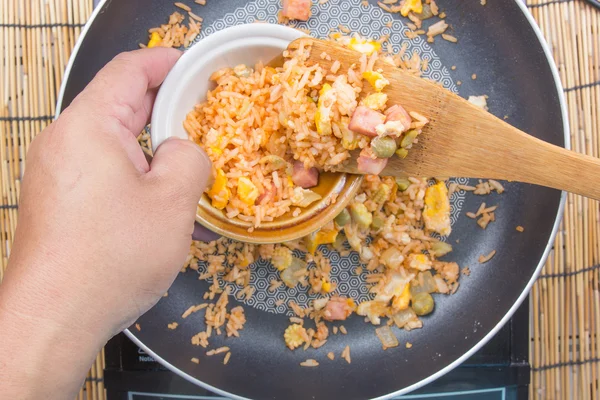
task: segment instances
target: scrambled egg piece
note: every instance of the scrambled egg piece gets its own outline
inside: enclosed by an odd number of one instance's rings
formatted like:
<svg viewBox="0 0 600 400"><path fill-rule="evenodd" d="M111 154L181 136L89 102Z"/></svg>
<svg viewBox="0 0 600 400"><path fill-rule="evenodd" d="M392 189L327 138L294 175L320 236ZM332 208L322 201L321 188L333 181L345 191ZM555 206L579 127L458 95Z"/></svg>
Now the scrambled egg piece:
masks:
<svg viewBox="0 0 600 400"><path fill-rule="evenodd" d="M319 245L324 244L334 244L339 231L331 229L332 230L320 230L309 235L305 237L305 244L309 253L314 255Z"/></svg>
<svg viewBox="0 0 600 400"><path fill-rule="evenodd" d="M368 56L372 55L374 52L378 52L381 48L381 43L374 41L369 41L365 39L353 37L348 44L348 47L353 50L357 51Z"/></svg>
<svg viewBox="0 0 600 400"><path fill-rule="evenodd" d="M424 254L410 254L407 260L408 267L414 269L422 271L428 270L432 268L432 263L430 259Z"/></svg>
<svg viewBox="0 0 600 400"><path fill-rule="evenodd" d="M238 180L237 194L240 199L246 204L250 206L254 204L259 195L258 188L253 184L251 180L245 177L240 177Z"/></svg>
<svg viewBox="0 0 600 400"><path fill-rule="evenodd" d="M380 92L391 83L380 73L375 71L365 71L362 75L365 80L377 91L375 92Z"/></svg>
<svg viewBox="0 0 600 400"><path fill-rule="evenodd" d="M409 284L411 279L415 276L413 273L408 274L404 272L390 272L386 277L386 283L384 287L380 289L375 299L376 301L381 302L386 304L395 296L401 296L403 292L405 287Z"/></svg>
<svg viewBox="0 0 600 400"><path fill-rule="evenodd" d="M292 350L300 346L305 342L308 337L306 330L301 325L297 324L292 324L285 330L284 337L285 342L288 348Z"/></svg>
<svg viewBox="0 0 600 400"><path fill-rule="evenodd" d="M388 98L387 94L381 93L373 93L364 98L362 104L367 107L373 110L377 111L384 110L387 102Z"/></svg>
<svg viewBox="0 0 600 400"><path fill-rule="evenodd" d="M317 110L315 114L315 123L317 131L320 135L332 135L331 116L331 109L336 100L335 90L330 85L326 83L322 87L319 93L319 96L317 104Z"/></svg>
<svg viewBox="0 0 600 400"><path fill-rule="evenodd" d="M156 32L152 32L150 39L147 45L147 48L152 48L157 46L161 44L162 39L158 33Z"/></svg>
<svg viewBox="0 0 600 400"><path fill-rule="evenodd" d="M423 9L422 0L405 0L405 1L400 11L402 15L402 16L406 17L411 11L415 13L419 14L423 12Z"/></svg>
<svg viewBox="0 0 600 400"><path fill-rule="evenodd" d="M292 263L292 251L288 248L284 246L277 246L274 250L271 261L274 267L279 271L283 271L289 267Z"/></svg>
<svg viewBox="0 0 600 400"><path fill-rule="evenodd" d="M223 139L215 129L211 128L207 134L205 144L207 147L207 153L214 156L218 157L222 155L223 151Z"/></svg>
<svg viewBox="0 0 600 400"><path fill-rule="evenodd" d="M224 209L227 205L229 201L231 195L231 191L226 187L227 181L226 175L222 169L218 169L216 172L216 176L215 181L213 185L207 194L212 200L212 206L220 210Z"/></svg>
<svg viewBox="0 0 600 400"><path fill-rule="evenodd" d="M442 235L446 236L451 233L450 214L450 206L447 187L444 182L440 182L427 188L425 196L425 207L423 213L423 218L427 229L437 232Z"/></svg>
<svg viewBox="0 0 600 400"><path fill-rule="evenodd" d="M410 290L410 282L405 285L403 290L401 294L400 295L395 297L392 303L392 307L394 310L401 311L407 309L409 305L411 299Z"/></svg>

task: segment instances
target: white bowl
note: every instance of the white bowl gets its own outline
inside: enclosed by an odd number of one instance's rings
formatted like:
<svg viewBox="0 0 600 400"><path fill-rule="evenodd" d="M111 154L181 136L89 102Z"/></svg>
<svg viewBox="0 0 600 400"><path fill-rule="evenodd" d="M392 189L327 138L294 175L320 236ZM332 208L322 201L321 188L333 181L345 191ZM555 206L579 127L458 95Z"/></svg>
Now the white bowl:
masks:
<svg viewBox="0 0 600 400"><path fill-rule="evenodd" d="M205 101L207 90L214 89L215 83L208 81L212 73L225 67L233 67L240 64L253 66L260 61L267 63L280 54L294 40L307 35L299 31L285 26L259 23L231 27L218 32L202 40L190 48L178 61L166 78L160 89L154 106L151 124L151 136L153 151L168 137L188 138L183 125L186 115L200 102ZM200 199L196 217L197 222L216 233L242 242L261 243L275 243L297 239L316 231L335 217L355 195L362 181L362 177L328 173L321 176L319 185L314 189L324 198L306 209L298 216L284 215L271 222L265 222L259 227L249 232L250 223L226 217L226 213L211 206L211 200L205 195Z"/></svg>
<svg viewBox="0 0 600 400"><path fill-rule="evenodd" d="M252 23L228 28L217 32L203 39L186 51L171 70L160 88L154 105L151 122L151 138L153 151L166 139L173 136L184 139L188 137L183 125L186 116L194 106L205 99L208 90L214 88L214 84L208 80L212 73L224 67L231 67L241 64L253 66L260 61L267 63L284 50L290 42L305 35L296 29L280 25L260 23Z"/></svg>

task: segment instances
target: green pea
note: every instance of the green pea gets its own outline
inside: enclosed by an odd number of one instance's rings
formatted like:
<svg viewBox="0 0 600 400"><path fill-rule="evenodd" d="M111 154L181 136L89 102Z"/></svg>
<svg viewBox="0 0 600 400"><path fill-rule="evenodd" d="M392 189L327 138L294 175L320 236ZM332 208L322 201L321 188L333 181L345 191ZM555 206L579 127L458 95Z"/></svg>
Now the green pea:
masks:
<svg viewBox="0 0 600 400"><path fill-rule="evenodd" d="M408 150L403 148L401 148L397 150L396 153L397 156L402 159L406 158L408 154Z"/></svg>
<svg viewBox="0 0 600 400"><path fill-rule="evenodd" d="M385 222L385 219L380 215L375 215L373 218L371 225L371 228L375 230L379 230L380 229L384 226Z"/></svg>
<svg viewBox="0 0 600 400"><path fill-rule="evenodd" d="M403 192L403 191L407 190L411 183L408 179L402 178L395 178L395 180L399 190Z"/></svg>
<svg viewBox="0 0 600 400"><path fill-rule="evenodd" d="M400 143L401 148L406 148L412 145L414 141L418 135L418 131L413 129L414 130L409 130L404 136L402 139L401 144Z"/></svg>
<svg viewBox="0 0 600 400"><path fill-rule="evenodd" d="M421 292L414 295L412 299L412 307L414 311L417 315L422 316L429 314L433 311L434 307L434 300L432 296L428 293L424 292Z"/></svg>
<svg viewBox="0 0 600 400"><path fill-rule="evenodd" d="M340 227L342 227L349 223L351 218L349 211L347 209L343 209L335 218L334 220L336 224Z"/></svg>
<svg viewBox="0 0 600 400"><path fill-rule="evenodd" d="M388 136L382 137L375 137L371 142L371 148L373 152L377 158L389 158L393 156L397 148L397 145L394 139Z"/></svg>

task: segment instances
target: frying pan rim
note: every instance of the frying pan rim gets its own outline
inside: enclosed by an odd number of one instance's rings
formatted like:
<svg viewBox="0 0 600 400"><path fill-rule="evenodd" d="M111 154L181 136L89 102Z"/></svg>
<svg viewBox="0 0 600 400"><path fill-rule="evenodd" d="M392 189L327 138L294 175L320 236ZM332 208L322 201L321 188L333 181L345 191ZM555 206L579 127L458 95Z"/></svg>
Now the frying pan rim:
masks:
<svg viewBox="0 0 600 400"><path fill-rule="evenodd" d="M540 273L550 252L562 218L566 201L566 192L562 192L560 201L552 231L539 263L526 286L515 302L500 321L478 342L460 357L445 367L433 374L411 385L392 393L373 399L377 400L383 400L411 392L422 387L446 374L461 364L476 352L500 330L512 316L528 295L532 287ZM524 3L520 0L513 0L523 13L533 30L543 50L552 73L560 104L563 128L565 148L570 150L570 129L568 123L568 112L560 76L551 51L539 27ZM199 380L176 367L158 355L140 340L128 329L124 329L126 336L158 362L176 374L188 381L215 393L224 396L234 399L246 400L247 398L230 393ZM63 77L58 97L55 118L57 118L62 110L62 105L66 88L75 59L87 33L97 16L109 0L100 0L83 29L74 47Z"/></svg>

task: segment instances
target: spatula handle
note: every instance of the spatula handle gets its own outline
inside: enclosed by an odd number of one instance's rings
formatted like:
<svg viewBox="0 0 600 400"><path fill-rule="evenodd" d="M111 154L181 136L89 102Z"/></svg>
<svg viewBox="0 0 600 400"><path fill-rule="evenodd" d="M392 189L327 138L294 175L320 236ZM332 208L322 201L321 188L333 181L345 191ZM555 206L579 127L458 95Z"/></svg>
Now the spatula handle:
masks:
<svg viewBox="0 0 600 400"><path fill-rule="evenodd" d="M528 135L528 139L536 142L534 146L530 146L529 158L533 158L537 164L537 168L531 168L525 165L512 179L519 181L536 184L563 190L585 196L600 201L600 159L565 149L542 141Z"/></svg>

